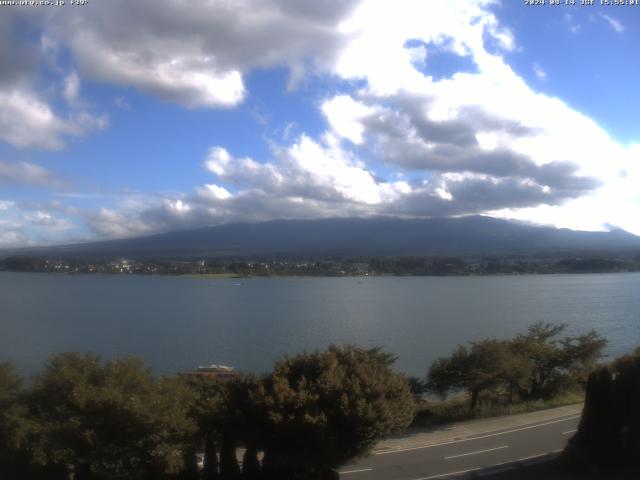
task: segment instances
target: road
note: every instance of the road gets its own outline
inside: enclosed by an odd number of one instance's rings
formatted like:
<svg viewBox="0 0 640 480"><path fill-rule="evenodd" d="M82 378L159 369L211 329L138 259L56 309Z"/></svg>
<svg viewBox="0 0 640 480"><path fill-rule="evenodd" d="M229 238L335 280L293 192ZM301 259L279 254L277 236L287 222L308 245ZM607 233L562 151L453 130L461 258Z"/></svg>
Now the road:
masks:
<svg viewBox="0 0 640 480"><path fill-rule="evenodd" d="M529 460L562 450L577 428L580 415L570 415L538 423L480 434L464 438L445 441L436 444L376 452L369 457L338 469L341 479L348 480L429 480L444 479L490 467L495 467L513 462Z"/></svg>

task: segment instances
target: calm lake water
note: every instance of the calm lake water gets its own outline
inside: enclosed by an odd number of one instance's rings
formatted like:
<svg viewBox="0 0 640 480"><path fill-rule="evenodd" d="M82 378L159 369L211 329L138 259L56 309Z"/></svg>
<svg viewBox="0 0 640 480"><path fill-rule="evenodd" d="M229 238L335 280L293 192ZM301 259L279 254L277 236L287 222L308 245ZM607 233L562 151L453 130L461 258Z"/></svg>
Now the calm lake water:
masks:
<svg viewBox="0 0 640 480"><path fill-rule="evenodd" d="M266 372L279 355L324 347L332 343L351 343L369 347L379 345L399 355L396 369L422 377L433 359L449 353L459 343L490 337L507 337L525 330L528 325L539 320L568 323L570 335L596 329L609 339L608 355L625 354L640 344L640 274L563 275L472 277L285 278L211 279L192 277L165 277L41 274L0 272L0 359L12 360L22 374L36 373L50 353L71 350L90 351L105 356L140 355L156 373L171 373L202 364L225 363L247 371Z"/></svg>

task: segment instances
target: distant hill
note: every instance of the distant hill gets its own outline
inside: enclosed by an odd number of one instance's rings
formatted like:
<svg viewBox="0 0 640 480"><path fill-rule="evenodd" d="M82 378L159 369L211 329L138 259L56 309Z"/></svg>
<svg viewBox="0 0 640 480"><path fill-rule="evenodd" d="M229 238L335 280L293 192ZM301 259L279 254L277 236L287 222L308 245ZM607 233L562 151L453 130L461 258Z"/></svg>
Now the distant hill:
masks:
<svg viewBox="0 0 640 480"><path fill-rule="evenodd" d="M359 218L300 220L277 220L259 223L235 223L189 230L182 230L142 237L30 250L22 253L65 257L72 256L124 256L142 258L238 257L260 255L373 255L380 256L502 254L530 254L599 251L640 250L640 237L621 230L606 232L588 232L529 225L482 216L471 216L460 218L406 219L390 218Z"/></svg>

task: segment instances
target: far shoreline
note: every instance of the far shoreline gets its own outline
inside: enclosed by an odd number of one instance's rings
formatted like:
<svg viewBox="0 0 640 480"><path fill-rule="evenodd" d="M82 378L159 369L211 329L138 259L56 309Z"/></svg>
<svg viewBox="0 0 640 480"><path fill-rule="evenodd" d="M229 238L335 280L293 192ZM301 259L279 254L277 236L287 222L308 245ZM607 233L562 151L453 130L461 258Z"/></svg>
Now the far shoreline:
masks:
<svg viewBox="0 0 640 480"><path fill-rule="evenodd" d="M66 276L74 276L78 275L112 277L162 277L196 279L206 280L277 279L312 278L346 278L357 279L380 278L415 278L419 277L438 278L480 278L503 277L551 276L560 275L565 276L588 275L635 274L640 273L640 270L624 271L573 272L528 272L524 273L516 272L449 274L397 274L385 273L364 275L360 274L326 275L321 274L273 275L241 275L230 273L221 273L217 274L207 273L200 274L196 273L162 273L116 272L82 272L48 271L0 270L0 274L8 273L33 274L46 274Z"/></svg>

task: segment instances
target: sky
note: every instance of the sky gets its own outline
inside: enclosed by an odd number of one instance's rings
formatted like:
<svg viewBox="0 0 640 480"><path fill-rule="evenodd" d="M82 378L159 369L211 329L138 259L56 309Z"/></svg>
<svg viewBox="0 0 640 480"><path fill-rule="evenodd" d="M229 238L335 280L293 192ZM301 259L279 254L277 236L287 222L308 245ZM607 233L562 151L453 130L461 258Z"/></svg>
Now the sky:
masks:
<svg viewBox="0 0 640 480"><path fill-rule="evenodd" d="M365 216L427 217L483 215L566 228L599 231L619 228L640 235L640 57L635 48L640 38L640 5L581 5L580 0L530 6L519 0L377 0L201 0L92 0L56 5L0 1L0 248L80 242L135 236L230 222Z"/></svg>

